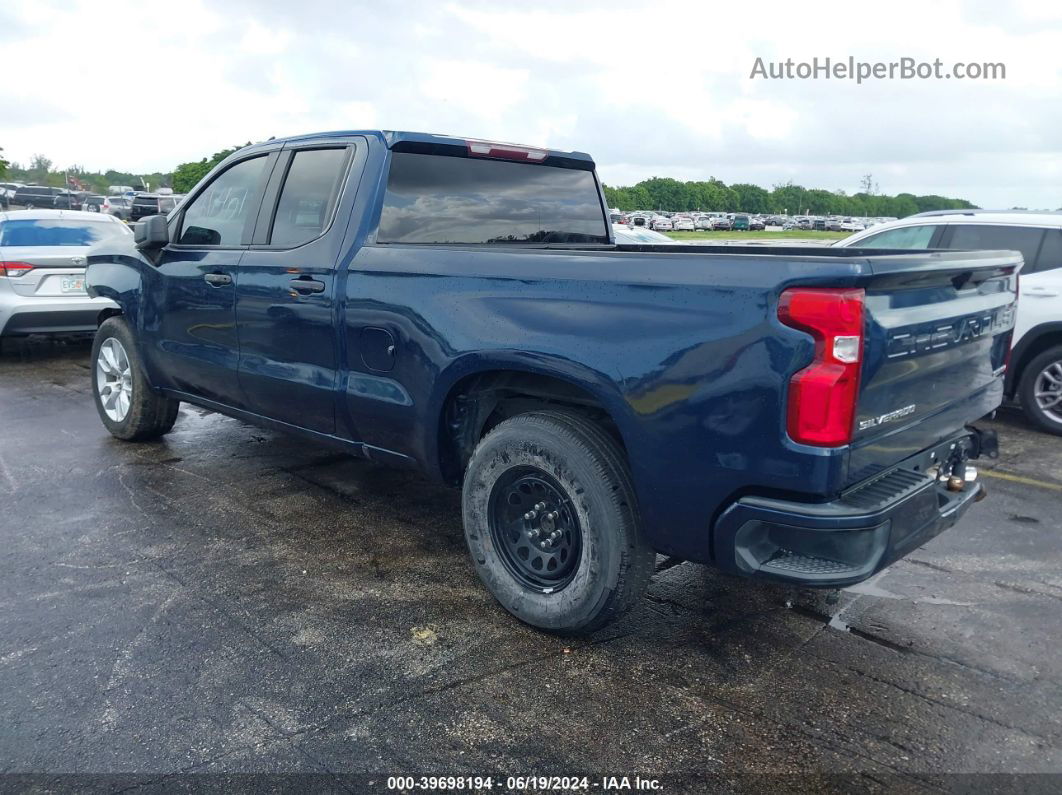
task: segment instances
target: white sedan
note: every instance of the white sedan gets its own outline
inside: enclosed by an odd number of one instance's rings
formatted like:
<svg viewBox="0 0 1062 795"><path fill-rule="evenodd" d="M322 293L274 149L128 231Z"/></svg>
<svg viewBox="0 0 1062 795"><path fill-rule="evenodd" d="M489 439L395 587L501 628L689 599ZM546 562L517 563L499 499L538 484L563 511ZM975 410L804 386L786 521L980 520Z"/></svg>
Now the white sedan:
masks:
<svg viewBox="0 0 1062 795"><path fill-rule="evenodd" d="M650 224L650 228L655 231L670 231L674 228L671 220L662 216L653 218Z"/></svg>
<svg viewBox="0 0 1062 795"><path fill-rule="evenodd" d="M615 242L619 244L638 244L642 245L649 244L682 245L686 245L685 241L677 241L667 236L643 227L630 227L614 224L613 227Z"/></svg>
<svg viewBox="0 0 1062 795"><path fill-rule="evenodd" d="M675 231L696 231L696 226L692 218L685 216L676 216L671 219L672 223L672 229Z"/></svg>

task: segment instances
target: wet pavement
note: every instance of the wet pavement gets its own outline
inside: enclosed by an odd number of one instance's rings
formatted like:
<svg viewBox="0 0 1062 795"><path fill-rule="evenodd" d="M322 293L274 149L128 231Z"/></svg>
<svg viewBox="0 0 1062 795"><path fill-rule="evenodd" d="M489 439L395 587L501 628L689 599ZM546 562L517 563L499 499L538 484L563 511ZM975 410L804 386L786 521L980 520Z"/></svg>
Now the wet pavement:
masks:
<svg viewBox="0 0 1062 795"><path fill-rule="evenodd" d="M461 530L458 492L185 405L174 432L158 443L131 445L110 438L96 416L89 392L88 342L35 340L3 348L0 374L0 773L126 773L150 788L176 773L296 772L338 774L337 788L383 790L390 775L568 775L613 776L656 776L665 790L836 788L931 790L963 788L957 773L1062 773L1062 439L1033 432L1013 410L996 420L1004 455L984 477L990 493L961 523L868 583L842 592L803 592L730 578L698 565L661 563L646 600L632 615L585 640L563 640L529 630L496 607L469 565Z"/></svg>

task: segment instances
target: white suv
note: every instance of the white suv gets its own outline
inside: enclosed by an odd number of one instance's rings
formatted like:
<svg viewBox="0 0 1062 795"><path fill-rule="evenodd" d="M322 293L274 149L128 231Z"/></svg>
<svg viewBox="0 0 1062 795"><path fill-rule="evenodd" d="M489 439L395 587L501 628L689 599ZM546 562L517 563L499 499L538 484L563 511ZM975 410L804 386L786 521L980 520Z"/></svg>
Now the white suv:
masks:
<svg viewBox="0 0 1062 795"><path fill-rule="evenodd" d="M909 249L1004 249L1021 251L1025 261L1020 278L1020 296L1010 361L1006 377L1007 396L1019 400L1028 419L1043 430L1062 436L1062 212L1048 213L1039 212L962 210L923 213L870 228L835 243L843 247Z"/></svg>

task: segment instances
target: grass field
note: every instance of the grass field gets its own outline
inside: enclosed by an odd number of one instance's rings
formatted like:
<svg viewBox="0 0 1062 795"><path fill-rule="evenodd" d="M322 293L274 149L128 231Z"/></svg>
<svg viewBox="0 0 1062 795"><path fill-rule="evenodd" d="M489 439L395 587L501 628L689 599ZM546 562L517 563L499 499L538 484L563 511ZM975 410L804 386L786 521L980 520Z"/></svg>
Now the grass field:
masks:
<svg viewBox="0 0 1062 795"><path fill-rule="evenodd" d="M676 240L684 241L701 240L732 241L761 240L783 240L790 239L830 241L842 239L852 234L847 232L803 230L794 229L783 231L730 231L724 230L688 232L684 231L663 233Z"/></svg>

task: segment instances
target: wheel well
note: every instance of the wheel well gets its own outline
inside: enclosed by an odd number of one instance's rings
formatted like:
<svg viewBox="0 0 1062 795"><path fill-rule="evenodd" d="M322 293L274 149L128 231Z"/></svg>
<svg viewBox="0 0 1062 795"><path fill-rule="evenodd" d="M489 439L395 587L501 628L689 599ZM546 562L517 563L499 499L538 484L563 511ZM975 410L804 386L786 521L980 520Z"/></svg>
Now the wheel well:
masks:
<svg viewBox="0 0 1062 795"><path fill-rule="evenodd" d="M97 328L110 317L120 316L124 313L120 309L112 308L102 309L97 318Z"/></svg>
<svg viewBox="0 0 1062 795"><path fill-rule="evenodd" d="M1013 375L1010 381L1009 395L1016 396L1026 367L1034 358L1044 351L1056 345L1062 344L1062 329L1044 332L1036 337L1027 345L1022 347L1018 361L1013 363Z"/></svg>
<svg viewBox="0 0 1062 795"><path fill-rule="evenodd" d="M439 457L440 471L447 482L459 484L475 447L481 438L500 422L517 415L548 408L575 411L599 424L625 449L617 427L608 412L598 399L586 390L560 378L517 371L492 371L467 377L453 386L445 401L439 424Z"/></svg>

